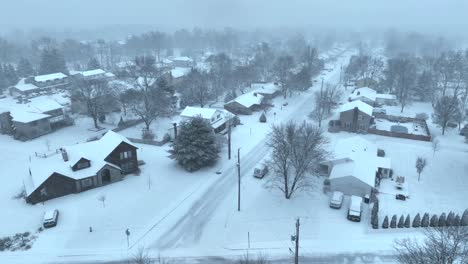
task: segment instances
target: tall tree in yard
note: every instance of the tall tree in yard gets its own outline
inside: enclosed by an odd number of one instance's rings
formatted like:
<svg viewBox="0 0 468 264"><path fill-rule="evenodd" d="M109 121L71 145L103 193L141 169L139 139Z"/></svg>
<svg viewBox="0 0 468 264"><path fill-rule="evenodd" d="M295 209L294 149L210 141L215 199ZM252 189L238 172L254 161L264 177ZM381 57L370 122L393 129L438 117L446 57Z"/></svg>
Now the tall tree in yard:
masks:
<svg viewBox="0 0 468 264"><path fill-rule="evenodd" d="M320 128L307 123L298 124L291 121L285 124L272 126L272 131L269 135L268 145L272 150L271 160L268 163L274 175L270 178L269 185L280 190L286 199L290 199L293 194L297 191L307 189L313 186L311 177L317 170L320 164L328 155L326 148L328 140L323 134Z"/></svg>
<svg viewBox="0 0 468 264"><path fill-rule="evenodd" d="M99 117L109 111L113 106L116 99L114 92L109 86L106 81L98 80L93 80L87 81L78 79L74 81L74 91L72 97L72 103L75 99L78 102L83 104L86 108L86 112L93 120L95 128L98 129L99 127L98 123Z"/></svg>
<svg viewBox="0 0 468 264"><path fill-rule="evenodd" d="M385 71L386 84L394 91L399 102L401 106L401 113L404 109L410 102L416 85L416 77L417 69L415 64L412 58L400 57L388 59L387 67Z"/></svg>
<svg viewBox="0 0 468 264"><path fill-rule="evenodd" d="M437 100L435 106L434 105L433 122L442 127L442 135L444 135L448 123L452 121L456 121L459 109L459 100L455 97L443 96Z"/></svg>
<svg viewBox="0 0 468 264"><path fill-rule="evenodd" d="M418 182L420 181L420 177L422 172L423 172L424 169L427 164L427 162L425 158L419 157L418 157L416 161L416 165L415 165L417 170L418 176Z"/></svg>
<svg viewBox="0 0 468 264"><path fill-rule="evenodd" d="M283 95L286 99L288 88L287 84L288 85L287 81L289 78L291 69L293 68L294 64L294 60L292 56L288 55L284 55L277 58L273 66L273 70L279 83L280 83L283 90Z"/></svg>
<svg viewBox="0 0 468 264"><path fill-rule="evenodd" d="M171 158L176 160L183 168L190 172L195 171L203 167L214 164L219 157L218 155L220 148L215 135L209 122L200 117L197 117L181 123L178 134L172 145L172 149L170 150Z"/></svg>
<svg viewBox="0 0 468 264"><path fill-rule="evenodd" d="M39 70L39 74L43 75L48 74L62 72L60 73L68 74L68 71L65 60L62 54L56 48L52 48L50 49L44 49L42 52L40 60Z"/></svg>
<svg viewBox="0 0 468 264"><path fill-rule="evenodd" d="M98 60L94 57L90 59L87 64L87 70L91 70L100 69L101 67L101 66Z"/></svg>
<svg viewBox="0 0 468 264"><path fill-rule="evenodd" d="M33 76L35 72L30 62L25 58L21 58L19 62L17 67L17 71L18 77L26 77Z"/></svg>

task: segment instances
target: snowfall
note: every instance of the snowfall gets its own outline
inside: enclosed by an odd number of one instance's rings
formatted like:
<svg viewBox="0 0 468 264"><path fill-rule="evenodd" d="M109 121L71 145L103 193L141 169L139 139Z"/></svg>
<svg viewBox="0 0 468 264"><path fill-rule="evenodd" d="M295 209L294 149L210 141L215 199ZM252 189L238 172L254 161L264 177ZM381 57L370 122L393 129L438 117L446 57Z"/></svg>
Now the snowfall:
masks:
<svg viewBox="0 0 468 264"><path fill-rule="evenodd" d="M344 255L365 254L371 258L371 263L384 262L384 256L392 256L394 239L410 237L419 238L422 233L412 228L387 230L370 228L369 209L364 210L363 221L357 223L346 220L348 197L340 211L328 208L329 197L321 191L323 178L316 178L317 187L309 193L299 193L290 200L285 200L279 190L266 188L267 177L261 180L252 177L253 169L260 166L269 157L266 139L271 126L287 120L304 121L312 109L313 95L318 88L318 82L308 91L274 99L274 106L267 114L268 123L259 123L259 111L249 116L240 116L242 124L232 130L233 151L232 160L228 159L226 146L222 149L219 160L215 166L191 173L186 172L168 157L169 144L162 146L138 145L138 158L145 161L140 176L128 175L122 181L100 188L51 200L42 204L30 205L13 197L21 190L23 175L28 174L28 159L31 154L61 147L85 141L103 132L91 132L92 120L86 117L78 118L75 125L27 142L21 142L0 134L1 171L0 204L2 211L0 237L28 231L38 237L29 251L0 252L0 263L62 263L127 259L139 248L146 247L153 256L188 258L200 256L235 256L265 252L272 258L290 257L293 246L291 238L295 230L295 219L299 217L301 222L301 236L300 255L305 256ZM380 222L385 215L450 212L462 213L468 206L467 196L468 190L468 146L454 128L441 136L441 130L428 120L431 134L440 140L440 150L433 153L430 141L426 142L372 135L361 135L366 139L378 145L392 161L394 174L406 177L405 191L411 196L407 201L395 200L395 186L389 178L382 181L380 196ZM328 54L327 57L340 55L326 67L334 69L320 76L327 82L339 82L340 66L346 63L352 53L347 51L341 54ZM35 233L41 225L44 211L57 209L61 212L57 227ZM160 139L177 117L157 120L152 126ZM431 113L431 104L415 103L405 108L404 114L410 116L420 112ZM237 211L237 149L241 155L241 210ZM418 156L426 157L428 164L419 182L414 164ZM338 140L356 135L342 132L333 134L325 132L330 139L330 151ZM142 124L119 132L125 136L140 137ZM111 130L120 118L112 118L104 127ZM398 114L398 107L386 107L387 113ZM105 205L97 198L104 194L106 198ZM128 227L130 234L128 242L125 231Z"/></svg>

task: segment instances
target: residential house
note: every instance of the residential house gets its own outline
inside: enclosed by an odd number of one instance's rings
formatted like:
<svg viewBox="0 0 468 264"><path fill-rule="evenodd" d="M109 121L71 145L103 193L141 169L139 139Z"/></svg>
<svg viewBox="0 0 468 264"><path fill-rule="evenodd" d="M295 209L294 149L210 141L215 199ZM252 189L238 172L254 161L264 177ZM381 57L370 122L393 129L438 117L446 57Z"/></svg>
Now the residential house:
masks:
<svg viewBox="0 0 468 264"><path fill-rule="evenodd" d="M378 156L378 149L375 144L358 136L348 138L338 141L335 147L334 156L321 164L322 168L326 173L329 178L331 191L340 191L347 195L354 195L362 197L370 195L372 189L378 187L382 178L388 178L391 174L391 160L386 157L382 157Z"/></svg>
<svg viewBox="0 0 468 264"><path fill-rule="evenodd" d="M107 72L101 69L93 69L95 70L81 71L72 71L71 70L70 75L76 78L81 78L88 81L91 80L106 80L110 81L114 79L115 79L115 75L111 72Z"/></svg>
<svg viewBox="0 0 468 264"><path fill-rule="evenodd" d="M234 116L226 110L215 109L211 108L204 108L187 106L180 115L183 120L189 120L196 117L200 117L208 121L211 125L215 133L223 132L227 127L229 120ZM225 113L228 112L229 114Z"/></svg>
<svg viewBox="0 0 468 264"><path fill-rule="evenodd" d="M258 94L262 95L266 99L272 99L277 96L281 93L281 88L278 83L274 83L270 82L269 83L265 82L260 82L256 83L251 83L251 88Z"/></svg>
<svg viewBox="0 0 468 264"><path fill-rule="evenodd" d="M33 93L43 92L44 91L48 91L52 89L63 89L68 88L69 84L68 76L62 73L54 73L52 74L42 75L31 77L21 79L17 84L9 88L10 95L15 96L29 95Z"/></svg>
<svg viewBox="0 0 468 264"><path fill-rule="evenodd" d="M359 100L342 104L338 111L339 113L339 125L341 131L356 132L365 133L370 126L373 119L372 115L373 107Z"/></svg>
<svg viewBox="0 0 468 264"><path fill-rule="evenodd" d="M179 57L175 57L171 59L173 68L174 67L192 67L194 64L194 60L186 56L181 56Z"/></svg>
<svg viewBox="0 0 468 264"><path fill-rule="evenodd" d="M385 105L395 105L397 104L397 100L395 95L377 93L375 90L368 87L362 87L356 89L351 93L349 97L349 101L356 101L358 100L366 103L370 105L370 106Z"/></svg>
<svg viewBox="0 0 468 264"><path fill-rule="evenodd" d="M25 171L24 185L26 192L26 201L33 204L74 193L81 192L122 180L125 175L138 171L137 147L132 144L128 139L112 131L108 131L101 139L85 143L64 147L51 156L45 156L37 155L30 159L29 171Z"/></svg>
<svg viewBox="0 0 468 264"><path fill-rule="evenodd" d="M255 111L257 111L261 109L264 98L264 96L254 91L253 91L241 95L234 99L226 103L224 106L225 109L235 114L239 114L248 115L252 114Z"/></svg>

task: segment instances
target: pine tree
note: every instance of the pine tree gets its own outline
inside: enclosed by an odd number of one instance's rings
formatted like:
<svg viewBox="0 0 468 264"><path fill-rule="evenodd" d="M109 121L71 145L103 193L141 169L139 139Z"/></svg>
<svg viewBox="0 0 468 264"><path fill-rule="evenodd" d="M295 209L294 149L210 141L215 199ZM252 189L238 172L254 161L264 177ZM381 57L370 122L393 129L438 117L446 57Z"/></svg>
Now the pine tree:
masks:
<svg viewBox="0 0 468 264"><path fill-rule="evenodd" d="M404 228L410 228L411 226L411 222L410 215L408 214L405 220L404 226L406 227Z"/></svg>
<svg viewBox="0 0 468 264"><path fill-rule="evenodd" d="M466 209L463 214L461 220L460 225L463 226L468 226L468 209Z"/></svg>
<svg viewBox="0 0 468 264"><path fill-rule="evenodd" d="M429 227L430 221L429 214L427 213L426 212L423 216L421 223L421 227Z"/></svg>
<svg viewBox="0 0 468 264"><path fill-rule="evenodd" d="M461 220L460 215L457 214L454 219L453 222L453 226L460 226L461 222Z"/></svg>
<svg viewBox="0 0 468 264"><path fill-rule="evenodd" d="M17 73L19 77L27 77L35 75L34 70L30 62L25 58L21 58L19 62L18 63L17 69Z"/></svg>
<svg viewBox="0 0 468 264"><path fill-rule="evenodd" d="M441 227L445 227L446 225L446 214L444 213L442 213L439 218L438 221L438 226Z"/></svg>
<svg viewBox="0 0 468 264"><path fill-rule="evenodd" d="M446 226L453 226L454 218L455 218L455 214L453 212L449 212L449 213L446 220Z"/></svg>
<svg viewBox="0 0 468 264"><path fill-rule="evenodd" d="M404 226L404 217L402 214L399 219L397 227L399 228L403 228Z"/></svg>
<svg viewBox="0 0 468 264"><path fill-rule="evenodd" d="M390 223L390 227L392 228L396 228L397 217L398 216L394 215L393 216Z"/></svg>
<svg viewBox="0 0 468 264"><path fill-rule="evenodd" d="M420 227L421 225L421 215L420 217L419 213L414 217L413 221L413 225L411 226L416 227Z"/></svg>
<svg viewBox="0 0 468 264"><path fill-rule="evenodd" d="M382 228L387 229L388 229L389 225L389 223L388 216L385 216L382 226Z"/></svg>
<svg viewBox="0 0 468 264"><path fill-rule="evenodd" d="M39 70L39 74L41 75L62 72L60 73L68 74L68 70L67 69L65 60L58 50L54 48L50 49L44 49L42 52L40 60Z"/></svg>
<svg viewBox="0 0 468 264"><path fill-rule="evenodd" d="M264 123L268 122L267 121L267 119L264 113L263 112L259 119L259 122Z"/></svg>
<svg viewBox="0 0 468 264"><path fill-rule="evenodd" d="M171 153L171 158L176 160L183 168L190 172L195 171L203 167L211 165L219 158L219 146L216 140L216 137L209 122L200 117L197 117L181 123L177 137L172 144L172 148L169 152Z"/></svg>
<svg viewBox="0 0 468 264"><path fill-rule="evenodd" d="M378 229L379 222L378 219L379 203L377 199L373 206L371 213L371 224L373 228L374 229Z"/></svg>
<svg viewBox="0 0 468 264"><path fill-rule="evenodd" d="M87 66L87 70L90 70L101 69L101 66L99 62L96 58L92 57L94 58L91 58L88 62Z"/></svg>
<svg viewBox="0 0 468 264"><path fill-rule="evenodd" d="M431 218L430 223L430 227L438 227L438 217L437 215L433 215Z"/></svg>

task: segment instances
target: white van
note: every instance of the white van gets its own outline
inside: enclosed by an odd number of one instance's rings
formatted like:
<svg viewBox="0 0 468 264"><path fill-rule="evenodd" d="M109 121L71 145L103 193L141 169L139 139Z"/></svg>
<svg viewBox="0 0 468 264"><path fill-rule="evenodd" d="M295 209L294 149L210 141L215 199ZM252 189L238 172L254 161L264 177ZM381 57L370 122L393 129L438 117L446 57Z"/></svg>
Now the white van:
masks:
<svg viewBox="0 0 468 264"><path fill-rule="evenodd" d="M44 228L47 228L56 226L58 221L59 211L55 209L56 210L47 211L44 215L43 224Z"/></svg>
<svg viewBox="0 0 468 264"><path fill-rule="evenodd" d="M352 195L351 197L350 204L348 211L347 219L351 221L359 222L361 221L362 209L362 197L360 197Z"/></svg>

